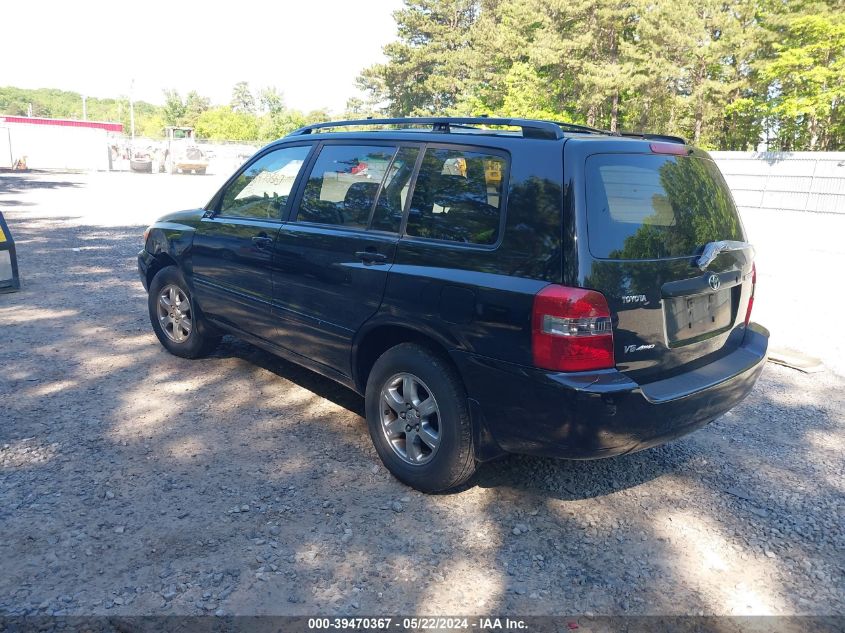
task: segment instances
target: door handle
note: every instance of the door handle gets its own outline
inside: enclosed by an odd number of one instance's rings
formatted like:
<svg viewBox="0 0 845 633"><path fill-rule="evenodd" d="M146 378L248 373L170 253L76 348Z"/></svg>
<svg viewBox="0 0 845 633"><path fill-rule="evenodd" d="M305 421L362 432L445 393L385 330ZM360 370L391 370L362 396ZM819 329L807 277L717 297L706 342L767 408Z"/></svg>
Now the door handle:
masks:
<svg viewBox="0 0 845 633"><path fill-rule="evenodd" d="M387 256L378 252L372 247L370 249L355 252L355 254L364 264L382 264L387 262Z"/></svg>
<svg viewBox="0 0 845 633"><path fill-rule="evenodd" d="M257 248L264 249L268 248L272 246L274 240L265 233L262 232L258 235L253 237L252 241Z"/></svg>

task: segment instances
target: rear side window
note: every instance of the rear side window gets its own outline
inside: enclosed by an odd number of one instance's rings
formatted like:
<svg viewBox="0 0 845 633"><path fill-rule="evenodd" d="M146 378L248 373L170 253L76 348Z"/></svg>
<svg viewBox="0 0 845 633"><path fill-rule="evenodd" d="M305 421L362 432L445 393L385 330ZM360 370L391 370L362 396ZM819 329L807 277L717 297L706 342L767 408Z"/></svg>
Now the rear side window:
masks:
<svg viewBox="0 0 845 633"><path fill-rule="evenodd" d="M703 158L631 154L599 154L588 157L586 164L586 182L589 248L594 257L613 259L649 259L696 255L706 243L717 240L743 240L740 220L727 186L715 163Z"/></svg>
<svg viewBox="0 0 845 633"><path fill-rule="evenodd" d="M397 233L399 230L406 201L411 177L413 173L416 161L420 150L416 147L403 147L399 151L390 167L385 179L381 194L378 199L372 221L371 229Z"/></svg>
<svg viewBox="0 0 845 633"><path fill-rule="evenodd" d="M307 180L296 221L338 225L350 228L366 229L380 186L396 151L396 147L352 146L328 145L323 147Z"/></svg>
<svg viewBox="0 0 845 633"><path fill-rule="evenodd" d="M220 212L222 216L262 219L280 220L294 182L311 148L311 145L282 148L271 152L261 157L243 171L226 189L222 198Z"/></svg>
<svg viewBox="0 0 845 633"><path fill-rule="evenodd" d="M507 160L502 156L479 152L436 148L428 148L425 153L414 189L405 233L412 236L472 244L487 245L494 244L498 239L501 216L503 178Z"/></svg>

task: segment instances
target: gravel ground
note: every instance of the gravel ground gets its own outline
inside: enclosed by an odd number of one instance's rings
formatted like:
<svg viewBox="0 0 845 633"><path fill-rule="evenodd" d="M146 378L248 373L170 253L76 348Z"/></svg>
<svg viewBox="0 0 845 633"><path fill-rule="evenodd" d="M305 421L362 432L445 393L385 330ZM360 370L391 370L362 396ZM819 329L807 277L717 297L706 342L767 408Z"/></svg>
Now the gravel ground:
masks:
<svg viewBox="0 0 845 633"><path fill-rule="evenodd" d="M175 200L205 199L217 183L212 179L125 174L0 176L0 202L17 240L23 291L0 297L0 562L0 614L479 614L845 614L845 472L845 379L831 372L808 375L770 364L749 400L703 430L667 446L611 460L578 463L516 456L484 466L476 484L457 494L426 497L399 484L381 466L367 436L361 397L312 373L228 337L213 357L192 362L167 355L152 335L134 262L144 223Z"/></svg>

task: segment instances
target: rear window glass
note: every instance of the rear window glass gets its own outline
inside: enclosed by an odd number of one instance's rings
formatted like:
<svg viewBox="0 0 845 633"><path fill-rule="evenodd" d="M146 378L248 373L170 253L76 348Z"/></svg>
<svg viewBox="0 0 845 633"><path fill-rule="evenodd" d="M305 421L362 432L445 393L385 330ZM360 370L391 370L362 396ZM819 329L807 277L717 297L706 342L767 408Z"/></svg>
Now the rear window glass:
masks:
<svg viewBox="0 0 845 633"><path fill-rule="evenodd" d="M594 257L613 259L649 259L695 255L711 240L743 240L741 224L728 188L717 166L710 160L692 157L628 154L599 154L588 157L586 165L589 248Z"/></svg>

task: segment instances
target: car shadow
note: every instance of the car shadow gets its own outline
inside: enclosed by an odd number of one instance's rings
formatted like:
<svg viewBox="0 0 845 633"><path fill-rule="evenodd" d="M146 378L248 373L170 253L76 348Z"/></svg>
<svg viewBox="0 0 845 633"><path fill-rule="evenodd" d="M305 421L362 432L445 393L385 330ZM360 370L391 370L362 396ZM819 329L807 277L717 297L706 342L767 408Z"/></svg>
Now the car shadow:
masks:
<svg viewBox="0 0 845 633"><path fill-rule="evenodd" d="M365 424L364 398L352 390L311 370L272 354L252 344L226 334L217 350L212 354L212 358L236 358L266 370L311 392L316 395L337 405L362 418L362 424Z"/></svg>
<svg viewBox="0 0 845 633"><path fill-rule="evenodd" d="M478 474L458 491L473 487L521 490L535 494L546 494L553 490L553 497L562 500L587 499L609 495L641 484L663 475L682 471L689 457L689 452L674 443L639 452L602 460L567 460L520 455L506 455L481 465ZM342 407L360 418L360 433L367 434L365 415L364 398L350 389L313 371L274 355L252 344L227 335L213 354L213 358L236 358L266 370L309 391L316 396ZM555 485L553 489L543 484L552 480Z"/></svg>

